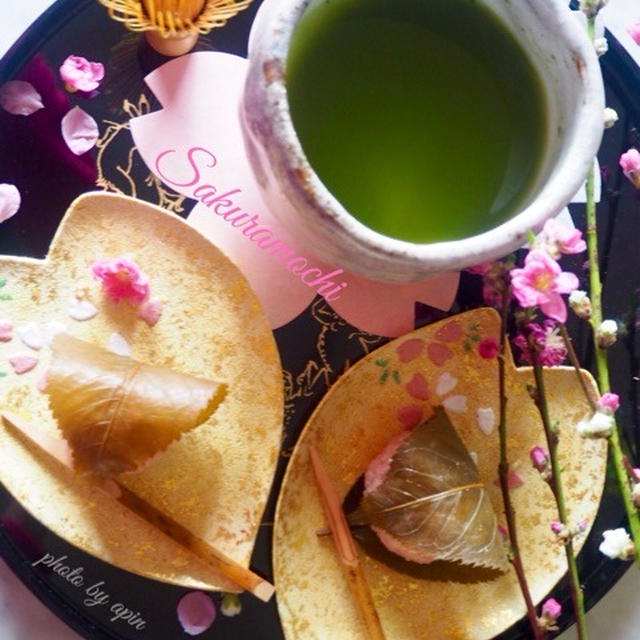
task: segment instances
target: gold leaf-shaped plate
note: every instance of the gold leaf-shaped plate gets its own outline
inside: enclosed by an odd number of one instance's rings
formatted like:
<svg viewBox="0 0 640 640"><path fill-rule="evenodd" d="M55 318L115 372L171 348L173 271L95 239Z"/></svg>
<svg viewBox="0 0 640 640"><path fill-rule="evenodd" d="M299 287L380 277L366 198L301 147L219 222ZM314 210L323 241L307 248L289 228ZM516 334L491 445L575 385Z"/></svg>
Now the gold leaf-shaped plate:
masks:
<svg viewBox="0 0 640 640"><path fill-rule="evenodd" d="M315 534L326 525L308 454L309 445L316 447L341 498L345 497L372 460L393 437L428 415L430 404L443 406L462 441L477 460L478 470L500 522L504 522L497 479L498 458L498 360L481 358L477 346L487 338L499 339L499 316L491 309L478 309L435 323L393 341L371 353L345 373L324 398L308 422L290 460L277 507L273 557L279 611L287 640L365 640L366 634L330 537ZM488 640L525 615L523 601L514 573L463 575L453 567L429 565L420 573L405 570L361 549L361 560L388 640ZM507 388L508 452L514 473L512 496L518 521L519 542L534 601L539 602L566 572L565 551L555 540L548 523L558 519L550 491L528 459L532 446L545 443L538 412L525 387L534 381L530 368L516 368L509 353L506 364ZM560 425L560 454L571 522L594 521L604 485L607 447L604 441L586 440L577 435L575 424L591 412L574 370L565 366L545 371L552 420ZM595 390L593 379L583 371L587 383ZM576 539L578 549L585 538Z"/></svg>
<svg viewBox="0 0 640 640"><path fill-rule="evenodd" d="M228 394L215 413L203 424L185 434L139 472L121 475L121 481L175 520L241 564L248 565L277 462L282 431L283 397L281 366L272 333L258 301L238 269L220 251L184 221L152 205L123 196L97 193L80 196L69 208L44 261L0 256L0 276L7 299L0 302L0 316L10 320L16 329L11 342L0 342L0 368L8 374L0 381L0 408L19 414L56 436L60 436L45 394L37 389L52 352L46 344L37 353L21 343L16 331L33 323L45 334L53 321L63 324L68 334L106 348L114 332L125 338L136 360L228 384ZM194 588L235 590L235 586L148 524L130 514L114 500L96 490L88 480L70 472L12 432L0 426L0 481L31 514L68 542L116 566L150 578ZM152 295L165 303L161 318L153 328L147 325L128 304L108 301L89 271L96 258L114 258L124 255L132 256L149 277ZM19 352L36 353L40 361L32 371L17 376L8 364L9 358ZM98 309L97 316L81 322L69 316L70 301L77 295Z"/></svg>

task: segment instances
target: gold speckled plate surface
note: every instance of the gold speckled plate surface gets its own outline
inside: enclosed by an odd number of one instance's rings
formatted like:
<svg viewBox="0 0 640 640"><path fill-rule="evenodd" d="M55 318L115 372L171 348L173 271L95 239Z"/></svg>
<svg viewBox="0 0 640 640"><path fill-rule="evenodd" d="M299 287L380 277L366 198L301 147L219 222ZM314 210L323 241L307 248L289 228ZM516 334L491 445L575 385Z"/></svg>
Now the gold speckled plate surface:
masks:
<svg viewBox="0 0 640 640"><path fill-rule="evenodd" d="M493 310L480 308L428 326L380 347L346 372L328 393L310 419L292 455L278 503L274 536L274 566L279 611L287 640L364 640L366 635L330 537L315 534L326 525L308 454L309 445L316 447L339 494L342 499L391 437L421 420L429 405L442 405L476 462L500 522L504 523L500 490L496 484L498 463L498 360L481 358L477 345L487 338L499 339L499 318ZM524 615L524 605L514 572L475 575L441 563L410 570L360 547L361 559L388 640L484 640L494 637ZM539 415L525 387L534 380L529 368L516 368L509 353L506 364L507 384L508 455L514 472L512 496L517 516L519 542L533 598L538 603L566 572L565 552L549 528L550 521L558 519L550 489L528 460L531 447L545 442ZM579 438L574 425L591 412L573 369L561 367L545 371L552 419L560 426L560 450L570 521L594 521L605 480L606 442ZM587 384L595 385L586 371ZM584 537L575 539L579 549Z"/></svg>
<svg viewBox="0 0 640 640"><path fill-rule="evenodd" d="M52 320L64 324L67 333L107 348L114 332L127 340L134 359L227 383L228 395L210 419L186 434L139 472L121 476L122 481L184 526L242 564L248 564L276 466L282 433L283 396L281 367L273 336L260 305L240 272L219 250L182 220L154 206L126 197L108 194L87 194L77 199L68 210L45 260L0 257L0 276L5 282L1 314L14 324L14 338L0 344L0 367L6 375L0 379L0 408L17 413L59 437L45 394L38 390L38 381L46 369L51 349L45 344L38 352L22 343L17 330L33 322L45 335ZM0 481L29 512L66 541L116 566L155 579L191 587L234 590L234 586L148 524L130 514L115 501L2 427L0 431ZM125 303L115 304L104 296L99 283L91 277L90 268L96 258L113 258L129 254L149 276L152 296L162 299L164 307L160 320L153 328L137 317L135 309ZM9 358L19 352L35 353L40 361L32 371L18 376L9 365ZM81 322L69 316L70 302L76 295L98 308L95 317Z"/></svg>

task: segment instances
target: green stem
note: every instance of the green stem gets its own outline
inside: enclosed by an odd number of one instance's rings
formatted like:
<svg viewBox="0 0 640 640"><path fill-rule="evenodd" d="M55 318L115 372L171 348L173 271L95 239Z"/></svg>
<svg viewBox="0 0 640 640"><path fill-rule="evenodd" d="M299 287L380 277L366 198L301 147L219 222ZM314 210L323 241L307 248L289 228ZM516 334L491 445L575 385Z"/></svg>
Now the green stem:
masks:
<svg viewBox="0 0 640 640"><path fill-rule="evenodd" d="M574 348L573 343L569 335L565 323L558 323L560 333L566 348L569 360L575 371L577 378L586 398L590 405L592 410L595 411L597 407L597 398L594 398L591 390L587 387L586 382L581 372L581 368L580 363Z"/></svg>
<svg viewBox="0 0 640 640"><path fill-rule="evenodd" d="M532 353L534 375L536 383L535 401L540 413L542 420L548 447L551 472L550 485L556 501L560 521L564 526L569 526L567 511L560 469L560 464L558 456L558 436L551 422L547 401L542 367L538 364L536 355ZM575 555L572 540L571 539L564 545L567 561L570 587L578 636L578 640L588 640L583 592L580 583Z"/></svg>
<svg viewBox="0 0 640 640"><path fill-rule="evenodd" d="M527 616L534 640L544 640L546 635L539 626L537 615L526 577L520 554L517 533L515 511L510 497L509 482L509 464L507 450L506 419L507 398L506 389L505 359L507 328L507 317L509 308L510 288L505 286L502 303L500 345L498 359L499 381L499 423L498 428L500 457L498 471L505 515L511 549L510 560L515 572L525 604Z"/></svg>
<svg viewBox="0 0 640 640"><path fill-rule="evenodd" d="M607 351L597 345L597 330L603 321L602 306L602 285L599 264L596 207L594 192L594 171L593 166L588 173L586 185L586 218L587 224L586 235L588 250L589 266L589 283L592 312L590 321L592 330L594 344L597 376L601 395L611 390L607 355ZM616 426L610 438L610 449L613 466L629 524L631 536L636 550L635 561L640 564L640 517L631 497L631 486L625 468L619 426L616 420ZM587 20L589 36L593 39L595 34L595 19Z"/></svg>

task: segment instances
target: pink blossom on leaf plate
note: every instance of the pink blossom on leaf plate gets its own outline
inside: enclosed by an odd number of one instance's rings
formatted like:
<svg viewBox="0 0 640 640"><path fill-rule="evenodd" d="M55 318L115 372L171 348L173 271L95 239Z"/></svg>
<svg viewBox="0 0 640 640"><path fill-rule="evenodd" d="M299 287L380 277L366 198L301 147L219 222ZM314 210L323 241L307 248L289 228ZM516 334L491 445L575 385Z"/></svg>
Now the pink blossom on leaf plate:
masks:
<svg viewBox="0 0 640 640"><path fill-rule="evenodd" d="M99 134L98 126L94 118L80 108L76 106L69 111L62 119L61 126L62 136L69 149L76 155L81 155L94 147L97 141Z"/></svg>
<svg viewBox="0 0 640 640"><path fill-rule="evenodd" d="M4 184L0 184L0 223L10 218L18 212L21 202L21 197L17 187L11 184Z"/></svg>
<svg viewBox="0 0 640 640"><path fill-rule="evenodd" d="M68 91L73 92L77 91L90 92L96 89L104 77L104 67L102 63L89 61L84 57L73 55L69 55L60 68L60 75Z"/></svg>
<svg viewBox="0 0 640 640"><path fill-rule="evenodd" d="M131 258L124 256L114 259L97 260L92 266L91 270L95 278L101 281L104 293L116 303L125 300L131 304L138 305L146 300L149 295L149 281L147 276Z"/></svg>
<svg viewBox="0 0 640 640"><path fill-rule="evenodd" d="M15 80L7 82L0 87L0 106L13 115L18 115L27 116L44 107L41 96L36 90L31 83L23 81Z"/></svg>

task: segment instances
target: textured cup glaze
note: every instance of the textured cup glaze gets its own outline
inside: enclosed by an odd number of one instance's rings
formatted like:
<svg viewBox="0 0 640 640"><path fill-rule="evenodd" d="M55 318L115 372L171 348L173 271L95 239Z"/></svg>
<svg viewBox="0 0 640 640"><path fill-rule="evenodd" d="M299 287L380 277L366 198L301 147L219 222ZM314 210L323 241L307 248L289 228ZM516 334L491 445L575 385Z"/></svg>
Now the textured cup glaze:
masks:
<svg viewBox="0 0 640 640"><path fill-rule="evenodd" d="M555 215L568 203L579 188L592 164L601 140L603 129L604 89L598 60L585 28L563 0L481 0L513 34L527 52L541 79L545 94L548 125L544 156L528 202L507 221L481 234L453 241L419 244L388 237L367 227L350 214L327 189L309 164L293 126L286 92L286 63L292 35L301 16L312 0L264 0L252 26L249 42L249 66L240 112L248 157L266 201L274 215L322 259L372 279L404 282L418 280L440 272L460 269L502 256L524 244L528 232L538 230L547 219Z"/></svg>

